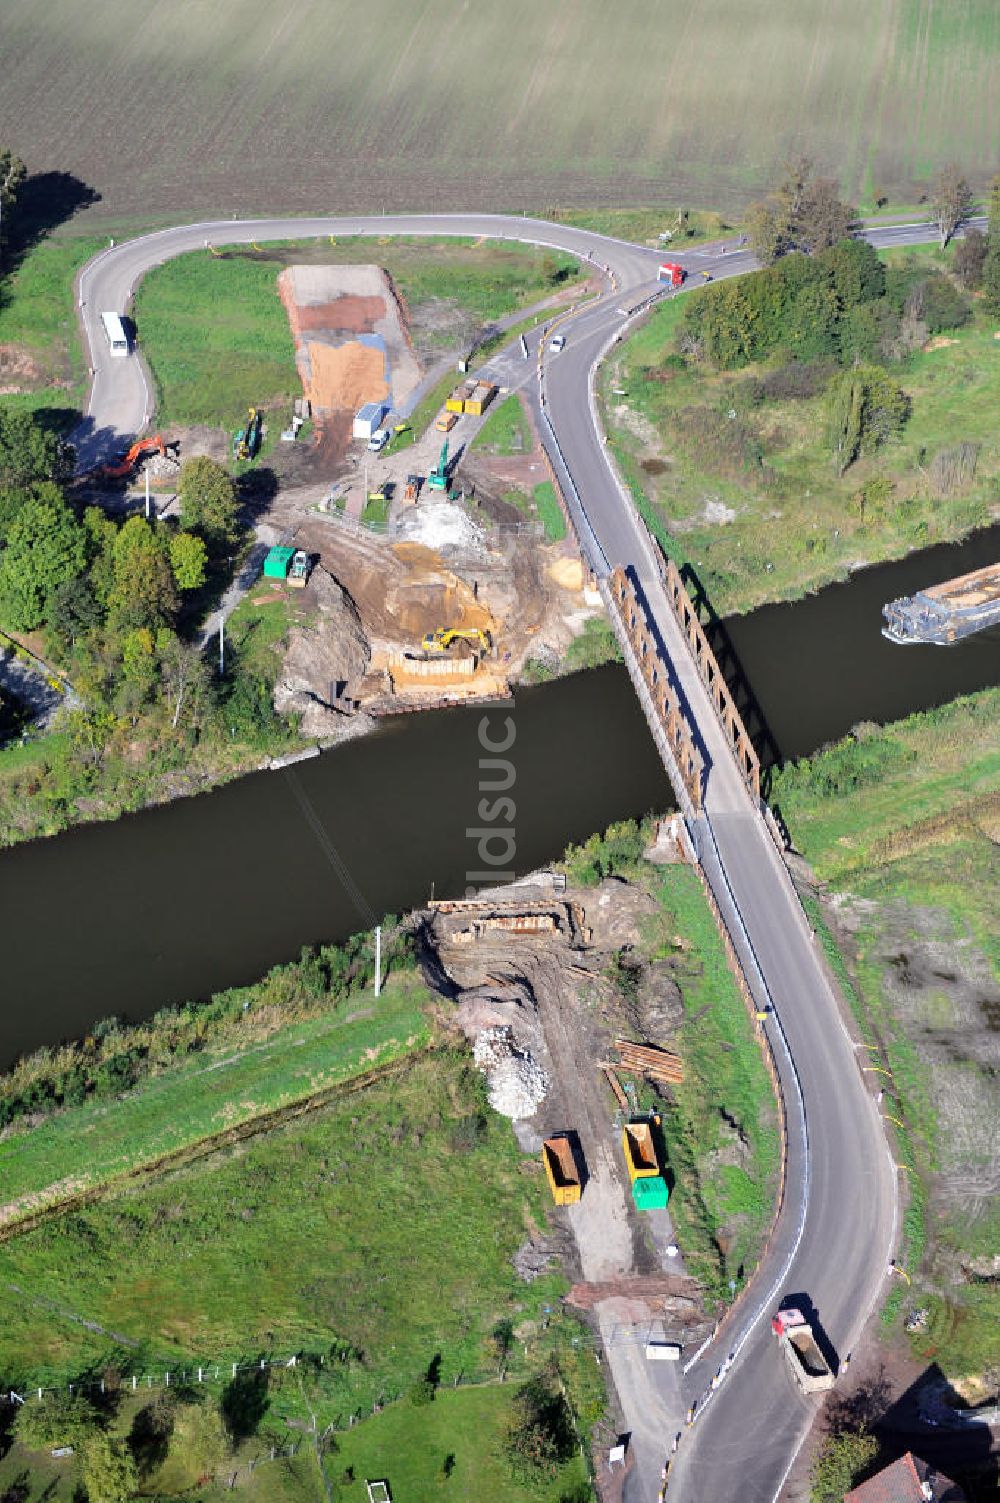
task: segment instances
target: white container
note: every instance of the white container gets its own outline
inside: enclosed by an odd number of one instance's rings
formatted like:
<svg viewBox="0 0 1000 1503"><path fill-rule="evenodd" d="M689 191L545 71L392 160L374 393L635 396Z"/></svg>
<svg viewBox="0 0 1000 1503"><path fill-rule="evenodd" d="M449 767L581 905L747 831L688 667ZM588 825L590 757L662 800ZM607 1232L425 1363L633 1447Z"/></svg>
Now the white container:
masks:
<svg viewBox="0 0 1000 1503"><path fill-rule="evenodd" d="M380 427L389 410L387 405L378 402L365 404L356 414L353 423L353 438L369 440Z"/></svg>
<svg viewBox="0 0 1000 1503"><path fill-rule="evenodd" d="M645 1344L645 1356L647 1360L656 1361L679 1361L681 1354L681 1345L674 1343L652 1341Z"/></svg>

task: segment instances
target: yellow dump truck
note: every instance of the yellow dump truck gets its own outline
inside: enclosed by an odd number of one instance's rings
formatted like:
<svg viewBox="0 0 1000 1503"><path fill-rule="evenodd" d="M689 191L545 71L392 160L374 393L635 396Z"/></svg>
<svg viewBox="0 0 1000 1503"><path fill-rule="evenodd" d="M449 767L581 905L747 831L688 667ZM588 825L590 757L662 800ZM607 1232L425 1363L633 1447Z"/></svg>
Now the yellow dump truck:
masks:
<svg viewBox="0 0 1000 1503"><path fill-rule="evenodd" d="M478 416L484 413L496 394L498 388L490 382L479 381L471 392L465 399L464 404L465 413Z"/></svg>
<svg viewBox="0 0 1000 1503"><path fill-rule="evenodd" d="M660 1175L660 1170L652 1131L653 1125L659 1125L659 1116L651 1121L634 1121L625 1125L622 1135L623 1149L630 1181L634 1184L636 1180Z"/></svg>
<svg viewBox="0 0 1000 1503"><path fill-rule="evenodd" d="M460 415L467 410L466 401L472 397L476 387L476 383L472 381L466 381L457 386L446 399L446 410Z"/></svg>
<svg viewBox="0 0 1000 1503"><path fill-rule="evenodd" d="M579 1171L570 1138L564 1134L544 1140L542 1147L542 1158L554 1201L558 1205L566 1205L578 1202L581 1197L581 1183Z"/></svg>

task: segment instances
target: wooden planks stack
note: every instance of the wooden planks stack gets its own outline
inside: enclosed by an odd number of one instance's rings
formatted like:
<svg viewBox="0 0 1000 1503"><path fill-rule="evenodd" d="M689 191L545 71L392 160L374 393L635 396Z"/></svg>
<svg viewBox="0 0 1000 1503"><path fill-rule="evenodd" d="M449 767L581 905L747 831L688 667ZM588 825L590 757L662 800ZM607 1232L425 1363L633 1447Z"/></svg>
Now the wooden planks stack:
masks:
<svg viewBox="0 0 1000 1503"><path fill-rule="evenodd" d="M615 1045L622 1067L636 1074L644 1074L662 1083L671 1084L682 1081L684 1075L682 1062L676 1054L651 1045L641 1045L625 1040L616 1040Z"/></svg>

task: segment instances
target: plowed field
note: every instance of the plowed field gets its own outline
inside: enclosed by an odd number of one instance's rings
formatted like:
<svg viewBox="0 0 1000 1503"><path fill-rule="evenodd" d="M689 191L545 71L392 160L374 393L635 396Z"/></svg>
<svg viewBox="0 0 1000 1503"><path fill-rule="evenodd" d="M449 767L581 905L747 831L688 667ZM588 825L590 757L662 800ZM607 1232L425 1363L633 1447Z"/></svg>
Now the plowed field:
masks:
<svg viewBox="0 0 1000 1503"><path fill-rule="evenodd" d="M5 0L0 17L0 136L35 169L73 172L103 195L91 216L161 218L180 212L243 213L262 209L546 208L556 205L684 201L733 209L770 182L790 150L806 151L855 197L878 190L912 201L934 166L956 158L981 182L1000 160L1000 6L989 0L810 0L559 0L427 1L416 7L401 0L311 0L275 5L269 0L45 0Z"/></svg>

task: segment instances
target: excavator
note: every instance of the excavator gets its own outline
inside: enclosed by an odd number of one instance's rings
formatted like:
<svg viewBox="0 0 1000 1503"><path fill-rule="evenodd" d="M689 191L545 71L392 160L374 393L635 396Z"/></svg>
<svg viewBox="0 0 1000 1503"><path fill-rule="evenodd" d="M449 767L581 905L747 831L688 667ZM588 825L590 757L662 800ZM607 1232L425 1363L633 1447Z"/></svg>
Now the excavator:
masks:
<svg viewBox="0 0 1000 1503"><path fill-rule="evenodd" d="M434 631L425 635L422 642L423 650L429 652L445 652L458 643L468 643L479 646L483 653L489 652L492 645L490 634L485 630L477 628L466 629L439 627Z"/></svg>
<svg viewBox="0 0 1000 1503"><path fill-rule="evenodd" d="M447 469L449 445L447 438L442 447L437 467L431 470L427 478L428 489L447 492L449 483Z"/></svg>
<svg viewBox="0 0 1000 1503"><path fill-rule="evenodd" d="M167 444L159 433L153 436L138 440L131 446L127 453L117 465L102 465L97 472L102 476L115 479L129 477L137 461L143 454L157 452L163 456L167 455Z"/></svg>
<svg viewBox="0 0 1000 1503"><path fill-rule="evenodd" d="M234 436L233 445L233 460L250 460L256 456L260 448L262 429L262 415L258 409L251 407L248 411L248 420L245 428L238 430Z"/></svg>

